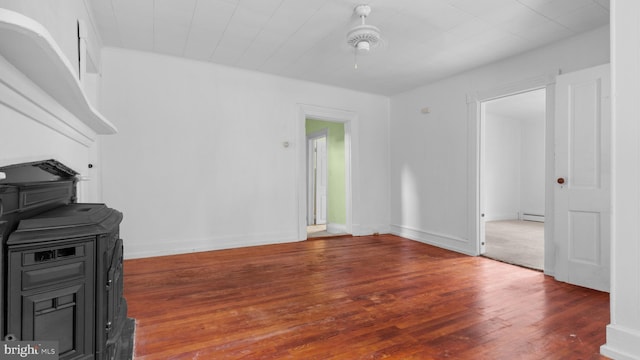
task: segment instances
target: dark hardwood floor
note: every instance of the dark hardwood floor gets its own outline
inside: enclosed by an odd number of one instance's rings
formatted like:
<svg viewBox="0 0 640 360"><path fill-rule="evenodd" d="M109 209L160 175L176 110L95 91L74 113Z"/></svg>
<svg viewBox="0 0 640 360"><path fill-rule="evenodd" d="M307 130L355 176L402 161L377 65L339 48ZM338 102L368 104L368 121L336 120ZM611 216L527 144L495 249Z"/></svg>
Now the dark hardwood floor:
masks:
<svg viewBox="0 0 640 360"><path fill-rule="evenodd" d="M125 261L125 294L129 304L129 316L137 318L135 358L139 360L163 359L605 359L597 354L605 339L605 327L609 322L609 295L555 281L539 272L480 257L470 257L391 235L330 238L300 242Z"/></svg>

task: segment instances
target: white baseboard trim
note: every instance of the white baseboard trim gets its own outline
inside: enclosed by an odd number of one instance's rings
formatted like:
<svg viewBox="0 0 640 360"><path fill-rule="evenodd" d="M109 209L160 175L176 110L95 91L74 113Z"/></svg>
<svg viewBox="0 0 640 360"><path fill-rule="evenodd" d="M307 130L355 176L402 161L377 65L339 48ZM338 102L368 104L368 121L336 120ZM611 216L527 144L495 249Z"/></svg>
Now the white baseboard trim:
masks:
<svg viewBox="0 0 640 360"><path fill-rule="evenodd" d="M182 254L189 253L210 251L253 246L268 245L282 243L287 243L301 241L297 238L297 234L289 233L283 233L279 234L267 234L233 235L207 238L182 240L168 239L142 244L136 244L129 240L125 239L124 244L124 259L132 259Z"/></svg>
<svg viewBox="0 0 640 360"><path fill-rule="evenodd" d="M467 239L455 237L448 235L435 233L417 229L395 224L391 224L391 234L392 234L438 247L468 255L475 256Z"/></svg>
<svg viewBox="0 0 640 360"><path fill-rule="evenodd" d="M607 343L601 346L600 350L601 354L616 360L635 360L640 359L640 331L617 325L611 324L607 326L606 332Z"/></svg>
<svg viewBox="0 0 640 360"><path fill-rule="evenodd" d="M352 224L352 236L367 236L377 234L390 234L390 229L389 225L373 224L367 224L363 225L359 224Z"/></svg>
<svg viewBox="0 0 640 360"><path fill-rule="evenodd" d="M514 220L519 219L519 214L517 213L506 213L502 214L485 214L484 220L487 221L497 221L510 220Z"/></svg>
<svg viewBox="0 0 640 360"><path fill-rule="evenodd" d="M545 221L545 216L543 215L527 213L523 213L522 216L522 220L528 221L543 222Z"/></svg>

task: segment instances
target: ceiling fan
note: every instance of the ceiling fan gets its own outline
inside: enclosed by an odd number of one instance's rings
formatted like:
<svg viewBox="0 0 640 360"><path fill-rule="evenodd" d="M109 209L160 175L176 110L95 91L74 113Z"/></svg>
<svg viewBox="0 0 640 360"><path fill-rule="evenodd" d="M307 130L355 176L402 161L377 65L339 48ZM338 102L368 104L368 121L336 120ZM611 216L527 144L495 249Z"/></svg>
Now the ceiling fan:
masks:
<svg viewBox="0 0 640 360"><path fill-rule="evenodd" d="M371 6L362 4L354 7L354 14L358 16L361 20L361 23L350 29L347 33L347 44L354 49L355 69L358 69L357 58L358 53L368 53L373 48L377 47L381 43L380 31L378 28L372 25L367 25L365 21L371 12Z"/></svg>

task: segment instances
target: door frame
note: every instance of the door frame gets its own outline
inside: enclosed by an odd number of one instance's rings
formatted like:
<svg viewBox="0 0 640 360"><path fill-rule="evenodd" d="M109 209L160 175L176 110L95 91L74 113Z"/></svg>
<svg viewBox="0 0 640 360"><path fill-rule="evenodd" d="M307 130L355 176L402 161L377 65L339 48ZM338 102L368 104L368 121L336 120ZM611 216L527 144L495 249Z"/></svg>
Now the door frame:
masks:
<svg viewBox="0 0 640 360"><path fill-rule="evenodd" d="M539 89L546 88L545 153L545 205L544 274L555 275L555 255L556 249L553 236L554 224L553 187L554 163L554 147L555 84L555 77L561 72L557 72L541 75L484 91L467 94L468 127L469 175L468 190L469 194L468 221L468 232L472 248L470 252L474 255L479 255L485 252L484 225L483 213L485 200L482 191L483 173L481 173L483 160L481 157L484 152L482 148L483 133L484 129L482 122L485 117L483 103L495 99Z"/></svg>
<svg viewBox="0 0 640 360"><path fill-rule="evenodd" d="M312 147L315 141L319 139L324 137L328 142L328 129L324 129L319 131L306 135L307 160L306 164L307 178L307 225L311 224L310 223L311 217L313 217L314 209L316 207L316 200L313 191L316 187L316 183L314 175L312 169L311 164L313 160L313 156ZM327 167L328 169L328 158L327 154L324 155L326 156ZM325 172L325 176L329 176ZM315 224L315 219L313 223Z"/></svg>
<svg viewBox="0 0 640 360"><path fill-rule="evenodd" d="M526 94L530 92L545 90L545 118L545 127L547 117L546 110L547 106L546 105L546 86L534 89L520 92L512 94L498 97L493 99L481 101L480 118L480 159L479 157L480 165L480 181L479 185L480 193L480 209L482 209L479 234L480 238L480 253L484 255L486 248L486 230L485 226L486 222L486 209L485 204L489 197L487 196L486 191L487 182L486 179L486 171L482 171L487 167L487 154L485 146L487 143L486 139L487 123L487 109L488 104L497 99L505 99L522 94ZM543 179L545 186L545 193L546 191L547 167L545 161L544 174ZM545 131L544 147L545 151L545 160L546 160L547 147L548 143L546 141L546 128ZM543 225L547 223L545 218Z"/></svg>
<svg viewBox="0 0 640 360"><path fill-rule="evenodd" d="M307 162L306 120L310 118L323 121L340 123L344 124L345 138L345 177L346 233L356 235L357 231L353 223L353 199L357 198L358 188L353 185L357 183L358 165L358 113L351 111L306 104L298 104L298 112L296 124L296 143L300 144L297 148L296 172L298 188L297 192L298 204L298 240L307 240L306 224L307 220L307 170L306 166Z"/></svg>

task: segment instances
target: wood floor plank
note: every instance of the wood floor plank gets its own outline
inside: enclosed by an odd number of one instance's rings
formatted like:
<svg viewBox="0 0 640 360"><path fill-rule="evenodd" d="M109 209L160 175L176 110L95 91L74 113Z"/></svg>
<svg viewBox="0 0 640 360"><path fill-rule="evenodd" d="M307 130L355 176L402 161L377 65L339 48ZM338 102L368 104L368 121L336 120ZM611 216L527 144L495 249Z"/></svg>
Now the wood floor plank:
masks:
<svg viewBox="0 0 640 360"><path fill-rule="evenodd" d="M327 238L295 243L243 248L124 261L125 295L129 304L129 316L136 318L135 356L137 360L175 359L539 359L600 359L599 346L605 342L605 327L609 322L609 294L557 282L537 271L517 267L481 257L470 257L391 235Z"/></svg>

